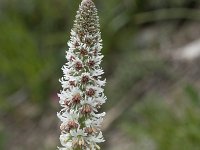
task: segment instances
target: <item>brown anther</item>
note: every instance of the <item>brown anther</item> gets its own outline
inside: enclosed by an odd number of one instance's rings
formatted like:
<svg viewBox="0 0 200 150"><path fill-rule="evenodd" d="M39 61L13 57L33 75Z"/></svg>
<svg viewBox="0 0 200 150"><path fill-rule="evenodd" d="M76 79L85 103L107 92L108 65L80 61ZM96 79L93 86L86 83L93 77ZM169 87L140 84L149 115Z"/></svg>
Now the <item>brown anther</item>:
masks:
<svg viewBox="0 0 200 150"><path fill-rule="evenodd" d="M97 35L95 38L96 42L99 38Z"/></svg>
<svg viewBox="0 0 200 150"><path fill-rule="evenodd" d="M80 51L80 54L83 55L83 56L88 54L88 51L86 49L82 48Z"/></svg>
<svg viewBox="0 0 200 150"><path fill-rule="evenodd" d="M72 145L74 149L79 149L77 150L81 149L81 150L85 149L85 145L86 147L84 139L81 137L79 137L77 138L72 141Z"/></svg>
<svg viewBox="0 0 200 150"><path fill-rule="evenodd" d="M69 126L65 124L61 124L60 128L62 131L66 131L69 132L70 130Z"/></svg>
<svg viewBox="0 0 200 150"><path fill-rule="evenodd" d="M80 103L81 97L82 96L78 93L75 95L74 95L72 99L73 103L77 103L75 104Z"/></svg>
<svg viewBox="0 0 200 150"><path fill-rule="evenodd" d="M69 128L69 129L78 128L78 124L74 121L69 121L67 124Z"/></svg>
<svg viewBox="0 0 200 150"><path fill-rule="evenodd" d="M80 138L78 142L78 145L81 147L85 145L85 142L83 138Z"/></svg>
<svg viewBox="0 0 200 150"><path fill-rule="evenodd" d="M84 105L81 111L82 114L90 114L92 110L91 106L89 105Z"/></svg>
<svg viewBox="0 0 200 150"><path fill-rule="evenodd" d="M84 36L84 32L80 31L79 33L80 37L83 37Z"/></svg>
<svg viewBox="0 0 200 150"><path fill-rule="evenodd" d="M85 41L87 45L89 45L93 42L92 41L90 38L86 38Z"/></svg>
<svg viewBox="0 0 200 150"><path fill-rule="evenodd" d="M96 107L97 109L101 108L101 104L100 103L96 105Z"/></svg>
<svg viewBox="0 0 200 150"><path fill-rule="evenodd" d="M65 99L64 104L69 107L71 106L71 105L70 101L66 100Z"/></svg>
<svg viewBox="0 0 200 150"><path fill-rule="evenodd" d="M76 70L79 70L83 68L82 63L80 62L76 62L75 67Z"/></svg>
<svg viewBox="0 0 200 150"><path fill-rule="evenodd" d="M75 59L75 57L73 56L71 56L69 60L70 61L76 60Z"/></svg>
<svg viewBox="0 0 200 150"><path fill-rule="evenodd" d="M67 125L61 124L60 129L60 130L64 131L62 130L65 130L66 126Z"/></svg>
<svg viewBox="0 0 200 150"><path fill-rule="evenodd" d="M94 56L98 56L97 55L98 52L96 48L93 52Z"/></svg>
<svg viewBox="0 0 200 150"><path fill-rule="evenodd" d="M87 76L83 76L81 80L82 83L84 84L88 83L89 79L89 77Z"/></svg>
<svg viewBox="0 0 200 150"><path fill-rule="evenodd" d="M88 63L88 65L91 69L95 64L96 63L92 60L91 59Z"/></svg>
<svg viewBox="0 0 200 150"><path fill-rule="evenodd" d="M86 94L91 97L92 96L95 94L95 90L91 88L87 91L86 90Z"/></svg>
<svg viewBox="0 0 200 150"><path fill-rule="evenodd" d="M93 77L96 81L98 78L98 76L93 76Z"/></svg>
<svg viewBox="0 0 200 150"><path fill-rule="evenodd" d="M91 134L94 132L93 128L89 127L86 127L85 130L86 133Z"/></svg>
<svg viewBox="0 0 200 150"><path fill-rule="evenodd" d="M76 86L75 81L69 81L69 85L72 86L76 87L74 86Z"/></svg>
<svg viewBox="0 0 200 150"><path fill-rule="evenodd" d="M79 44L76 40L75 45L76 48L77 46L78 48Z"/></svg>

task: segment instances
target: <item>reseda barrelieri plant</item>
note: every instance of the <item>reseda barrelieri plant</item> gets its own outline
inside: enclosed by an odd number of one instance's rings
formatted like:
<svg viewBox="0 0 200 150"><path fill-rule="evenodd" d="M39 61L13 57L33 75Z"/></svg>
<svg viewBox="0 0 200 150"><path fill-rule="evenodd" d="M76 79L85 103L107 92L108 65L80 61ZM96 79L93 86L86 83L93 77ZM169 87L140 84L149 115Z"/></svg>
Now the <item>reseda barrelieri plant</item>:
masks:
<svg viewBox="0 0 200 150"><path fill-rule="evenodd" d="M106 96L104 95L104 91L102 87L104 86L106 81L101 79L101 76L104 72L100 66L103 56L101 53L102 46L101 42L102 42L100 30L99 19L97 15L97 10L92 0L83 0L79 7L71 34L70 40L68 43L69 49L66 54L67 63L62 67L63 72L64 76L60 80L63 89L58 95L60 99L59 103L63 107L61 111L57 114L62 123L60 127L61 131L60 140L62 147L57 148L60 150L93 150L100 149L98 143L104 142L101 130L100 129L105 113L98 113L98 110L101 106L106 100Z"/></svg>

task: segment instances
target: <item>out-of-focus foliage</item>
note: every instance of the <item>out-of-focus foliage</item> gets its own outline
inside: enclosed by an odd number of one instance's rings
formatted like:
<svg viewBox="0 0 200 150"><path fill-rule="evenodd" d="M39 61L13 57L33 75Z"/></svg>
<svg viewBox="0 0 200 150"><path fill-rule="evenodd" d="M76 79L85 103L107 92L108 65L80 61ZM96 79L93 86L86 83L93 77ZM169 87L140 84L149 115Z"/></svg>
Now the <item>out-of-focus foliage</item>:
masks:
<svg viewBox="0 0 200 150"><path fill-rule="evenodd" d="M180 64L172 61L166 55L164 47L173 53L170 46L177 47L198 37L198 29L193 27L189 30L189 34L183 34L186 32L185 25L191 22L200 20L200 0L194 0L94 0L97 6L99 13L103 43L103 52L105 56L102 66L104 67L107 79L106 94L108 98L108 103L103 107L107 111L114 107L120 101L124 99L129 106L126 110L116 121L119 125L112 123L112 128L108 131L108 135L116 128L126 133L126 136L130 138L136 150L181 150L197 150L200 146L200 132L198 128L200 124L199 113L200 98L199 95L199 74L198 69L195 69L199 62L190 63L188 71L186 72L185 64ZM64 56L76 11L81 0L0 0L0 116L4 121L0 122L0 149L31 149L30 144L33 149L43 150L48 149L55 149L57 135L52 138L52 133L56 134L54 130L58 121L55 116L46 118L47 112L51 111L50 116L56 112L55 107L57 103L56 93L59 91L60 87L58 80L61 76L62 72L60 68L66 61ZM107 139L108 145L111 140ZM194 75L190 75L190 73L194 72ZM24 143L24 138L28 141ZM26 139L27 135L31 137Z"/></svg>
<svg viewBox="0 0 200 150"><path fill-rule="evenodd" d="M0 55L1 63L1 74L0 78L1 82L0 90L1 92L0 97L2 105L0 106L9 106L9 104L15 103L16 99L8 101L10 95L21 89L25 89L25 92L28 93L29 100L39 103L43 105L48 101L50 92L55 89L54 78L58 78L60 72L59 70L61 62L64 62L64 58L59 56L65 53L61 51L61 47L65 46L67 34L64 32L66 25L67 17L65 10L67 8L67 4L60 1L41 1L33 0L29 1L21 0L12 0L10 1L2 1L0 19L0 47L1 51ZM55 72L59 72L56 75ZM3 110L6 107L2 107Z"/></svg>
<svg viewBox="0 0 200 150"><path fill-rule="evenodd" d="M5 136L3 131L2 130L1 128L0 131L0 149L4 149L5 147L4 148L6 137L7 136Z"/></svg>
<svg viewBox="0 0 200 150"><path fill-rule="evenodd" d="M200 145L199 143L200 139L200 134L199 127L200 123L199 110L199 105L196 105L197 99L200 103L199 99L193 98L193 96L189 98L185 97L182 97L174 102L170 102L170 106L166 101L158 101L154 99L161 99L160 97L148 96L148 98L143 100L145 101L132 108L131 113L134 115L128 116L135 120L134 122L124 121L126 123L122 123L122 127L127 133L131 133L137 144L136 150L141 148L140 146L145 145L143 142L146 142L146 146L142 149L147 150L151 149L166 150L179 150L183 149L187 150L191 149L198 150ZM191 93L191 90L187 88L187 92ZM184 95L184 90L182 94ZM143 140L146 139L146 141Z"/></svg>

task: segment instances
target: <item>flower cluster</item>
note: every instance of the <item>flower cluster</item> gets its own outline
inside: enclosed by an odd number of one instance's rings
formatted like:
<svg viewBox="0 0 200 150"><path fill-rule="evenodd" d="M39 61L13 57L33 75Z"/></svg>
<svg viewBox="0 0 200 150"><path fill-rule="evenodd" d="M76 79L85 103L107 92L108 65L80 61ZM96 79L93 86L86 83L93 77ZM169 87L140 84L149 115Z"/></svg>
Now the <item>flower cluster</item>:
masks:
<svg viewBox="0 0 200 150"><path fill-rule="evenodd" d="M71 34L70 40L68 43L69 49L66 55L67 62L62 68L64 76L60 80L63 89L58 95L60 99L59 103L62 107L62 109L57 115L62 123L60 127L61 133L60 140L62 147L59 147L60 150L95 150L100 148L97 144L105 141L100 130L101 124L106 113L98 113L98 110L101 106L106 100L106 96L104 95L104 91L102 87L105 86L106 81L101 79L101 75L104 73L100 66L103 56L101 53L102 45L101 34L99 28L99 19L97 15L97 10L92 0L83 0L79 7Z"/></svg>

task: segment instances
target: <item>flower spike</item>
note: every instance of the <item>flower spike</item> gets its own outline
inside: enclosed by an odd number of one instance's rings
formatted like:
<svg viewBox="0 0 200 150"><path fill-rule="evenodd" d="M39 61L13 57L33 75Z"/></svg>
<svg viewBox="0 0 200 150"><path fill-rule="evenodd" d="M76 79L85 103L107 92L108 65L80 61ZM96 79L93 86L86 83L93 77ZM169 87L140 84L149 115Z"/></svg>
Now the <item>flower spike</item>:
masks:
<svg viewBox="0 0 200 150"><path fill-rule="evenodd" d="M62 107L62 109L57 115L62 122L60 127L61 131L60 140L62 147L57 148L60 150L96 150L101 148L98 145L98 143L104 142L102 133L100 129L105 113L98 113L98 110L102 104L104 104L106 100L103 87L106 81L101 79L101 76L104 72L100 66L103 56L101 53L102 46L102 42L100 30L99 19L97 15L97 10L92 0L82 0L82 2L78 9L73 28L71 31L71 35L70 40L68 43L69 48L66 54L67 63L62 67L63 72L63 76L60 80L63 89L58 95L60 99L59 102Z"/></svg>

